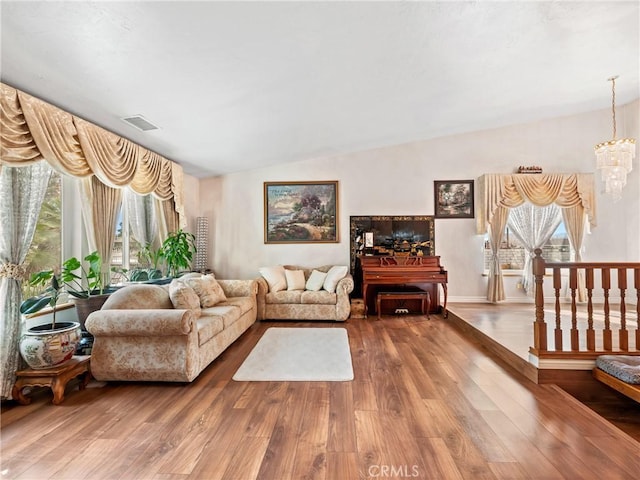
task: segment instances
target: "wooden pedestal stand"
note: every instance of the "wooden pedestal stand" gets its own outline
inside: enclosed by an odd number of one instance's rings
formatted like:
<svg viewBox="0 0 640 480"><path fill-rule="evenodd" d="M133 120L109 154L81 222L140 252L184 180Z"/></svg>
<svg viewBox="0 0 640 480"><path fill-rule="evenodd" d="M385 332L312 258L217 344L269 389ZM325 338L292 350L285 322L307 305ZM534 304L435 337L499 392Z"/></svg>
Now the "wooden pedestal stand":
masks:
<svg viewBox="0 0 640 480"><path fill-rule="evenodd" d="M12 391L12 397L20 403L27 406L32 400L22 394L23 387L34 386L50 387L53 393L53 398L52 403L56 405L60 404L64 399L65 388L68 382L79 375L83 375L79 388L81 390L85 388L91 378L89 364L90 356L74 356L72 359L60 366L44 369L33 369L29 368L16 372L16 382Z"/></svg>

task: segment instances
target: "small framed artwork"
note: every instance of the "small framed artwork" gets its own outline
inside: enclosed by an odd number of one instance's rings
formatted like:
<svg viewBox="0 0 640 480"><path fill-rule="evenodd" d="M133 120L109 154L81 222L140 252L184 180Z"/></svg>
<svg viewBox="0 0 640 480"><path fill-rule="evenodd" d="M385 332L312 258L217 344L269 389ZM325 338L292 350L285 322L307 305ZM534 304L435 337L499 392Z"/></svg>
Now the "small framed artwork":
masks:
<svg viewBox="0 0 640 480"><path fill-rule="evenodd" d="M434 194L435 218L474 218L474 180L451 180L449 181L434 181Z"/></svg>
<svg viewBox="0 0 640 480"><path fill-rule="evenodd" d="M372 248L374 245L374 236L373 232L365 232L364 237L365 240L364 245L367 248Z"/></svg>
<svg viewBox="0 0 640 480"><path fill-rule="evenodd" d="M264 240L265 244L290 243L335 243L339 242L338 229L338 181L321 181L319 182L264 182Z"/></svg>

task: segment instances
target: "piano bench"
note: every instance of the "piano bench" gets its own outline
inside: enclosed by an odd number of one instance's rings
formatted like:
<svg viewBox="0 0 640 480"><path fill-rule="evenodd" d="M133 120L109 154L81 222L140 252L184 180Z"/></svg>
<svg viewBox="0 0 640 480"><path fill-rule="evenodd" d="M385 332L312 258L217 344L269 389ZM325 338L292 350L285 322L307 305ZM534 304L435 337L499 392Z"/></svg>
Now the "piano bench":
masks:
<svg viewBox="0 0 640 480"><path fill-rule="evenodd" d="M428 319L431 302L430 293L427 291L389 291L387 292L378 292L376 299L376 306L378 318L379 320L381 316L381 305L384 300L408 300L421 299L421 314L425 316L425 312Z"/></svg>

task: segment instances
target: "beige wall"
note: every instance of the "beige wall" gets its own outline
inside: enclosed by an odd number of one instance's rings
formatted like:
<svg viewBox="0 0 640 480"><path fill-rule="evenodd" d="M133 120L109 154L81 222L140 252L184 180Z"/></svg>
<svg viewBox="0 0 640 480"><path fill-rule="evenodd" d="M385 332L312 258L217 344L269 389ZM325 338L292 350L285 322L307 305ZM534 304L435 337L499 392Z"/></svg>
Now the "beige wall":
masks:
<svg viewBox="0 0 640 480"><path fill-rule="evenodd" d="M593 172L595 168L594 144L609 139L611 132L611 110L600 110L579 115L447 137L378 149L309 160L201 180L198 187L191 179L185 187L190 229L195 227L194 218L202 214L210 219L211 231L209 263L219 278L252 278L258 276L258 267L276 264L297 264L308 266L327 264L349 264L349 215L432 215L434 210L433 180L477 179L483 173L512 173L520 165L539 165L547 172ZM340 242L335 244L299 245L265 245L263 241L263 181L310 181L314 180L338 180ZM633 170L623 194L623 200L617 204L598 193L598 225L585 240L584 260L617 260L640 261L640 170L636 156ZM476 235L474 219L436 219L436 251L449 272L450 299L461 301L483 300L485 296L487 278L483 276L482 236ZM618 134L640 138L638 109L640 105L638 101L618 108ZM515 288L518 278L506 278L507 296L512 299L523 299L523 293ZM600 193L602 186L597 177L596 190Z"/></svg>
<svg viewBox="0 0 640 480"><path fill-rule="evenodd" d="M187 219L187 225L184 229L195 234L196 231L196 219L200 214L200 182L197 178L184 174L184 184L183 182L185 211Z"/></svg>

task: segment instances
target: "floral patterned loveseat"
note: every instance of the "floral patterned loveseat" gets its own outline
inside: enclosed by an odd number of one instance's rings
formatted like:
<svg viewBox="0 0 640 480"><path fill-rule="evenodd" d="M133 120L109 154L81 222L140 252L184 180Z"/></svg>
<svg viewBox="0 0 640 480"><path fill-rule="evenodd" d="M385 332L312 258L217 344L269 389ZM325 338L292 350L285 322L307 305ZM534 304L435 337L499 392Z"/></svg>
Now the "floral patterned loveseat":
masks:
<svg viewBox="0 0 640 480"><path fill-rule="evenodd" d="M297 320L344 321L349 318L351 308L349 295L355 286L352 275L348 272L347 267L331 266L323 266L311 269L297 266L287 265L260 269L262 276L257 279L258 287L257 301L258 309L258 320ZM299 274L299 282L293 286L295 274ZM342 272L331 279L332 273L338 271L343 268ZM281 273L285 274L284 281L281 277Z"/></svg>
<svg viewBox="0 0 640 480"><path fill-rule="evenodd" d="M192 282L200 282L200 288L205 281L217 284L216 296L212 297L192 286L199 286L182 277L168 285L129 285L112 294L100 310L89 315L85 327L94 337L91 361L91 373L97 380L190 382L257 320L256 287L256 280L211 280L210 275L188 274Z"/></svg>

